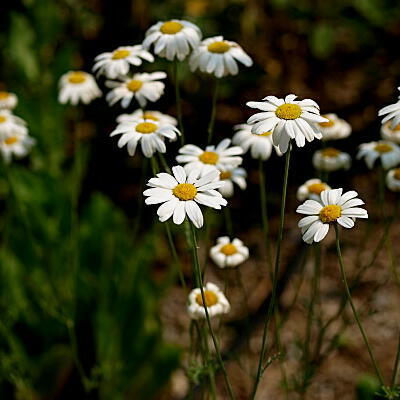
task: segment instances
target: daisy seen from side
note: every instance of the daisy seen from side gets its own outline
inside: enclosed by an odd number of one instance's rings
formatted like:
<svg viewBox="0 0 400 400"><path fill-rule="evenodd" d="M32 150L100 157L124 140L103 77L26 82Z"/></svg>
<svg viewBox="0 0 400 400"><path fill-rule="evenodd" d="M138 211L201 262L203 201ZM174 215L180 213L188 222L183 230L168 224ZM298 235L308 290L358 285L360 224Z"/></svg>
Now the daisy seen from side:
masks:
<svg viewBox="0 0 400 400"><path fill-rule="evenodd" d="M364 159L366 164L369 169L372 169L376 160L380 160L381 164L384 169L389 169L394 167L400 164L400 147L396 144L389 141L385 141L381 140L381 141L366 143L360 145L359 150L357 154L357 159Z"/></svg>
<svg viewBox="0 0 400 400"><path fill-rule="evenodd" d="M241 264L249 258L249 249L245 246L243 242L237 238L235 238L232 240L227 236L217 238L216 245L211 248L209 253L211 258L218 267L223 268L231 268L236 267Z"/></svg>
<svg viewBox="0 0 400 400"><path fill-rule="evenodd" d="M81 71L70 71L61 76L59 83L59 93L58 100L61 104L65 104L69 103L73 105L80 103L88 104L102 95L102 94L93 76L87 72Z"/></svg>
<svg viewBox="0 0 400 400"><path fill-rule="evenodd" d="M27 134L28 130L26 126L26 122L21 118L15 115L8 109L0 110L0 135L7 135L16 133L21 134Z"/></svg>
<svg viewBox="0 0 400 400"><path fill-rule="evenodd" d="M223 197L228 198L232 197L234 193L234 184L236 184L241 190L245 190L247 186L246 180L247 174L246 169L239 167L234 168L232 167L228 167L220 171L220 179L225 184L218 189L220 193L221 193Z"/></svg>
<svg viewBox="0 0 400 400"><path fill-rule="evenodd" d="M300 201L304 201L308 199L313 199L318 201L320 198L320 194L325 190L329 190L332 188L326 183L321 181L320 179L315 178L313 179L307 180L304 184L299 187L297 191L297 199Z"/></svg>
<svg viewBox="0 0 400 400"><path fill-rule="evenodd" d="M13 93L5 91L0 91L0 110L3 109L13 110L16 106L18 103L18 97Z"/></svg>
<svg viewBox="0 0 400 400"><path fill-rule="evenodd" d="M322 141L337 140L347 138L351 134L352 130L351 126L348 122L341 118L339 118L334 112L329 114L321 115L329 121L325 122L321 122L317 124L317 127L322 134Z"/></svg>
<svg viewBox="0 0 400 400"><path fill-rule="evenodd" d="M349 154L332 147L329 147L322 149L315 152L312 158L312 163L315 169L319 171L325 171L329 172L336 171L341 169L348 170L351 165L351 157Z"/></svg>
<svg viewBox="0 0 400 400"><path fill-rule="evenodd" d="M400 192L400 168L397 168L389 170L386 176L386 184L389 190L393 191L394 192Z"/></svg>
<svg viewBox="0 0 400 400"><path fill-rule="evenodd" d="M26 156L30 151L32 147L35 143L34 139L26 133L23 133L19 131L15 131L8 134L4 134L0 136L0 153L3 159L6 163L10 163L13 157L17 158L22 158Z"/></svg>

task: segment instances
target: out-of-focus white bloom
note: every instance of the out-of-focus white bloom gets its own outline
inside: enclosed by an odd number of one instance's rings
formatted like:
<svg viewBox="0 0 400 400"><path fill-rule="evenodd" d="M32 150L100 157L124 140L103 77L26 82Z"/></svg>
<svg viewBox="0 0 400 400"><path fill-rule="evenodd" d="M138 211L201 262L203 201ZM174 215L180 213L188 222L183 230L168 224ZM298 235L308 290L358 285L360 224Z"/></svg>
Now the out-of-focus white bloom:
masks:
<svg viewBox="0 0 400 400"><path fill-rule="evenodd" d="M231 241L228 236L224 236L217 239L217 244L210 249L210 256L213 261L221 268L229 268L235 267L241 264L249 258L249 249L244 245L242 241L236 238Z"/></svg>
<svg viewBox="0 0 400 400"><path fill-rule="evenodd" d="M134 97L136 99L141 107L145 107L148 101L153 102L157 101L164 93L165 84L158 81L167 77L166 72L154 72L152 73L141 73L135 74L131 77L120 78L120 81L107 81L106 85L113 89L106 95L106 100L112 105L121 100L121 105L123 108L127 108Z"/></svg>
<svg viewBox="0 0 400 400"><path fill-rule="evenodd" d="M357 198L358 193L354 191L350 191L342 194L343 189L339 189L326 190L321 193L321 201L307 200L296 209L297 213L308 215L300 220L298 225L301 229L304 241L309 244L313 242L320 242L327 234L331 223L337 223L346 228L353 228L355 218L368 218L368 212L364 209L357 206L365 204L361 199Z"/></svg>
<svg viewBox="0 0 400 400"><path fill-rule="evenodd" d="M324 149L316 151L313 156L312 161L314 168L320 171L329 171L327 172L335 171L341 169L349 169L351 165L351 158L349 154L341 151L335 148L328 147Z"/></svg>
<svg viewBox="0 0 400 400"><path fill-rule="evenodd" d="M147 205L164 203L158 208L157 213L161 222L164 222L172 217L175 224L181 224L187 216L197 228L201 228L204 222L202 213L198 204L201 204L216 209L220 209L228 203L217 190L225 183L219 180L219 170L214 170L199 178L199 170L192 170L188 175L182 166L173 166L172 171L173 175L166 173L159 173L155 178L151 178L147 185L152 188L145 190L143 194L147 197L145 201Z"/></svg>
<svg viewBox="0 0 400 400"><path fill-rule="evenodd" d="M327 183L323 182L318 178L308 180L302 185L298 188L297 193L297 199L300 201L304 201L308 199L313 199L319 201L321 192L325 190L330 190L331 188Z"/></svg>
<svg viewBox="0 0 400 400"><path fill-rule="evenodd" d="M145 38L142 45L147 51L154 44L154 53L161 57L173 60L176 58L181 61L187 57L191 50L197 48L200 42L202 35L200 30L196 25L184 20L172 20L165 22L158 22L147 30Z"/></svg>
<svg viewBox="0 0 400 400"><path fill-rule="evenodd" d="M69 102L73 105L76 105L80 102L87 104L94 100L96 98L100 97L102 94L94 78L91 74L81 71L70 71L61 76L59 83L60 89L58 99L60 103L65 104Z"/></svg>
<svg viewBox="0 0 400 400"><path fill-rule="evenodd" d="M364 158L365 162L369 169L372 169L376 160L380 159L382 167L385 169L389 169L397 166L400 162L400 147L393 142L385 141L380 141L376 142L365 143L360 145L359 150L357 155L357 159Z"/></svg>
<svg viewBox="0 0 400 400"><path fill-rule="evenodd" d="M18 98L17 98L16 94L9 92L4 91L0 91L0 110L2 109L6 109L11 110L15 108L18 102Z"/></svg>
<svg viewBox="0 0 400 400"><path fill-rule="evenodd" d="M323 141L343 139L348 137L351 133L352 129L349 123L339 117L336 114L333 113L329 114L321 115L329 121L325 122L321 122L317 124L317 126L323 137L322 138Z"/></svg>
<svg viewBox="0 0 400 400"><path fill-rule="evenodd" d="M123 114L117 117L117 123L130 122L135 121L143 119L151 120L157 122L161 126L166 125L170 125L177 126L177 119L169 115L162 113L158 111L151 110L147 110L143 111L142 109L136 109L133 113L129 114Z"/></svg>
<svg viewBox="0 0 400 400"><path fill-rule="evenodd" d="M253 64L252 60L236 42L224 40L222 35L204 39L201 43L194 51L191 56L189 61L191 70L194 71L199 68L203 72L214 74L218 79L228 75L235 75L239 73L238 61L248 67L249 67Z"/></svg>
<svg viewBox="0 0 400 400"><path fill-rule="evenodd" d="M192 170L199 170L202 176L212 170L216 170L223 171L229 168L234 168L238 166L242 163L242 159L239 155L243 153L243 149L238 146L229 147L231 143L231 139L224 139L216 146L213 145L209 146L204 150L194 145L190 144L185 145L178 150L180 154L176 158L177 162L184 164L185 169L188 173Z"/></svg>
<svg viewBox="0 0 400 400"><path fill-rule="evenodd" d="M133 156L136 150L137 145L140 141L143 154L147 157L152 157L155 152L158 151L162 153L166 153L166 147L164 141L165 137L172 141L175 140L180 133L176 127L172 125L161 125L157 122L153 120L139 119L134 121L127 121L120 123L110 136L121 135L117 146L121 148L126 145L129 155Z"/></svg>
<svg viewBox="0 0 400 400"><path fill-rule="evenodd" d="M0 135L7 135L16 133L21 134L27 134L28 131L26 126L26 122L22 119L14 115L10 110L5 109L0 111Z"/></svg>
<svg viewBox="0 0 400 400"><path fill-rule="evenodd" d="M122 75L127 75L129 72L130 66L140 66L144 60L151 62L155 61L153 55L143 49L142 45L137 45L133 46L122 46L111 52L102 53L95 58L95 64L93 67L93 72L97 72L98 75L102 74L111 79L114 79Z"/></svg>
<svg viewBox="0 0 400 400"><path fill-rule="evenodd" d="M221 193L223 197L228 198L232 197L234 193L234 183L239 186L240 189L244 190L247 186L246 180L247 174L244 168L237 167L235 168L229 167L224 170L220 171L220 180L226 184L219 188L219 192Z"/></svg>
<svg viewBox="0 0 400 400"><path fill-rule="evenodd" d="M385 140L391 141L400 144L400 124L396 125L397 126L392 127L390 122L387 122L381 126L381 137Z"/></svg>
<svg viewBox="0 0 400 400"><path fill-rule="evenodd" d="M206 318L205 309L206 306L210 318L214 317L218 315L225 314L229 313L230 309L230 305L228 301L223 293L218 287L218 286L212 283L207 283L203 289L204 293L205 302L206 304L204 305L202 296L200 288L196 288L191 291L188 297L188 313L192 319L202 319Z"/></svg>
<svg viewBox="0 0 400 400"><path fill-rule="evenodd" d="M381 116L385 116L382 120L382 124L385 124L386 122L390 122L391 126L392 130L393 129L398 125L400 124L400 101L397 101L396 103L386 106L379 110L378 115ZM400 90L400 87L398 87L398 90ZM400 95L399 98L400 100Z"/></svg>
<svg viewBox="0 0 400 400"><path fill-rule="evenodd" d="M7 163L11 162L13 156L17 158L21 158L27 155L32 147L35 143L35 140L26 133L19 131L15 131L7 134L0 135L0 153L5 162Z"/></svg>
<svg viewBox="0 0 400 400"><path fill-rule="evenodd" d="M400 192L400 168L395 168L397 169L393 169L389 170L386 176L386 184L388 188L392 191L396 192Z"/></svg>
<svg viewBox="0 0 400 400"><path fill-rule="evenodd" d="M282 155L278 147L273 145L272 138L272 131L265 132L262 134L257 134L253 133L251 125L245 124L239 124L234 127L236 132L232 140L233 144L238 145L242 148L244 152L250 151L251 157L255 159L267 160L271 157L272 148L274 148L277 154L280 156Z"/></svg>
<svg viewBox="0 0 400 400"><path fill-rule="evenodd" d="M267 96L261 101L251 101L246 103L249 107L258 109L262 111L253 115L248 119L247 123L252 125L252 132L260 135L270 131L273 132L272 139L274 144L279 147L281 152L284 153L288 150L290 140L294 139L298 147L304 147L306 140L310 142L315 139L321 139L322 135L315 123L328 122L328 120L320 115L319 105L314 101L310 99L306 99L299 101L295 101L297 95L289 94L284 99L273 96Z"/></svg>

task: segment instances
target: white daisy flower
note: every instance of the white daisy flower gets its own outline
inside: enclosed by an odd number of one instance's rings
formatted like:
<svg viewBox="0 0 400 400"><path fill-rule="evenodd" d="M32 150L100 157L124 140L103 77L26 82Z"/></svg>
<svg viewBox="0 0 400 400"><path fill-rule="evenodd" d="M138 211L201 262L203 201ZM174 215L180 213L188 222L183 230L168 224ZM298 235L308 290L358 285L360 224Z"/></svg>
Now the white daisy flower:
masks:
<svg viewBox="0 0 400 400"><path fill-rule="evenodd" d="M151 110L147 110L143 111L142 109L136 109L133 113L129 114L123 114L117 117L117 123L136 121L140 119L145 119L155 121L161 126L164 125L170 125L177 126L177 119L169 115L162 113L158 111Z"/></svg>
<svg viewBox="0 0 400 400"><path fill-rule="evenodd" d="M325 122L321 122L317 124L317 127L322 134L322 139L323 141L343 139L348 137L351 133L352 129L350 124L333 113L329 114L321 115L329 121Z"/></svg>
<svg viewBox="0 0 400 400"><path fill-rule="evenodd" d="M382 165L384 169L388 169L392 168L396 166L400 163L400 147L393 142L385 141L380 141L376 142L365 143L359 146L359 151L357 155L357 159L364 158L367 165L369 169L372 169L374 164L377 159L380 159Z"/></svg>
<svg viewBox="0 0 400 400"><path fill-rule="evenodd" d="M6 109L11 110L15 108L18 102L18 100L17 96L13 93L4 91L0 91L0 109Z"/></svg>
<svg viewBox="0 0 400 400"><path fill-rule="evenodd" d="M193 169L188 175L182 166L175 166L172 169L173 176L167 173L159 173L155 178L151 178L147 185L152 187L143 192L146 197L145 203L149 205L164 203L158 208L157 213L161 222L164 222L173 216L173 223L180 225L184 220L186 216L191 220L195 227L201 228L204 222L202 213L198 204L201 204L216 209L220 209L228 203L217 190L225 183L219 180L219 173L217 169L199 178L199 171Z"/></svg>
<svg viewBox="0 0 400 400"><path fill-rule="evenodd" d="M5 162L7 163L11 162L13 156L17 158L21 158L27 155L32 147L35 143L35 140L26 133L19 131L15 131L7 134L0 135L0 153Z"/></svg>
<svg viewBox="0 0 400 400"><path fill-rule="evenodd" d="M336 171L340 169L346 170L350 168L351 164L351 158L349 154L341 151L335 148L328 147L321 150L317 150L314 154L312 159L312 163L315 169L319 171L325 171L329 172Z"/></svg>
<svg viewBox="0 0 400 400"><path fill-rule="evenodd" d="M282 154L278 147L273 145L272 138L272 131L268 131L261 134L256 134L252 132L252 127L247 124L241 124L234 126L236 132L232 140L233 144L238 145L242 148L244 152L250 151L252 158L257 159L266 160L270 158L273 147L277 153L280 157Z"/></svg>
<svg viewBox="0 0 400 400"><path fill-rule="evenodd" d="M187 57L191 50L197 48L200 42L202 35L201 31L196 25L184 20L174 20L176 19L164 22L158 22L147 30L145 39L142 44L144 48L148 50L154 44L154 53L161 57L166 58L171 61L176 58L180 61L184 60Z"/></svg>
<svg viewBox="0 0 400 400"><path fill-rule="evenodd" d="M378 115L381 116L385 116L382 120L382 124L386 124L385 123L390 121L392 129L396 127L396 126L400 124L400 101L397 101L396 103L386 106L379 110ZM398 90L400 90L400 87L398 87Z"/></svg>
<svg viewBox="0 0 400 400"><path fill-rule="evenodd" d="M237 167L235 168L230 167L220 171L220 180L226 183L217 190L221 193L223 197L228 198L232 197L234 193L234 182L240 189L245 190L247 186L246 180L247 174L244 168Z"/></svg>
<svg viewBox="0 0 400 400"><path fill-rule="evenodd" d="M244 245L242 241L236 238L231 241L228 236L224 236L217 239L217 244L210 249L210 256L213 261L221 268L231 267L235 267L241 264L249 258L249 249Z"/></svg>
<svg viewBox="0 0 400 400"><path fill-rule="evenodd" d="M214 74L218 79L228 75L237 75L239 71L237 62L239 61L246 66L249 67L253 64L252 60L236 42L225 40L224 41L223 36L215 36L202 41L200 45L195 49L190 58L189 64L192 71L199 69L203 72L210 74Z"/></svg>
<svg viewBox="0 0 400 400"><path fill-rule="evenodd" d="M154 61L153 55L143 49L142 45L136 45L134 46L122 46L111 52L102 53L95 58L96 63L93 67L93 72L97 71L97 75L104 74L107 78L114 79L121 75L127 75L131 66L140 66L143 60L150 62Z"/></svg>
<svg viewBox="0 0 400 400"><path fill-rule="evenodd" d="M205 310L205 306L207 307L208 314L210 318L220 315L229 313L230 309L230 305L228 301L223 293L218 287L218 286L212 283L207 283L203 289L205 301L206 305L204 306L200 288L196 288L191 291L188 297L188 305L187 307L189 315L192 319L202 319L206 318Z"/></svg>
<svg viewBox="0 0 400 400"><path fill-rule="evenodd" d="M110 136L121 135L117 146L121 148L126 145L129 155L133 156L136 150L137 145L140 141L143 154L147 157L152 157L156 151L163 153L166 153L166 147L164 141L166 137L172 141L177 139L177 137L180 133L176 127L172 125L160 125L157 121L146 119L139 119L134 121L127 121L120 123Z"/></svg>
<svg viewBox="0 0 400 400"><path fill-rule="evenodd" d="M141 73L135 74L131 77L120 78L120 81L107 81L106 85L113 89L107 94L106 99L111 106L120 100L122 108L127 108L134 97L139 102L140 107L144 108L148 101L153 102L157 101L164 93L165 84L158 81L166 78L167 74L164 72L154 72L152 73Z"/></svg>
<svg viewBox="0 0 400 400"><path fill-rule="evenodd" d="M239 155L243 153L243 149L238 146L229 147L231 143L231 139L223 139L217 146L211 145L204 150L194 145L190 144L185 145L178 150L180 154L176 158L177 162L185 164L185 170L188 172L194 169L200 171L200 175L204 175L210 171L216 169L220 171L223 171L229 168L234 168L238 166L242 163L242 159Z"/></svg>
<svg viewBox="0 0 400 400"><path fill-rule="evenodd" d="M361 199L357 198L358 193L354 191L349 191L343 194L343 189L339 189L326 190L321 193L321 202L314 200L307 200L296 209L297 213L308 215L300 220L298 225L301 229L304 241L309 244L313 242L320 242L327 234L331 223L337 223L346 228L353 228L355 218L368 218L368 214L366 210L357 206L365 204Z"/></svg>
<svg viewBox="0 0 400 400"><path fill-rule="evenodd" d="M290 140L294 139L298 147L304 147L306 139L309 143L315 139L322 139L322 134L314 123L327 122L329 121L320 115L319 107L317 103L310 99L306 99L299 101L295 101L296 95L291 94L282 99L272 96L267 96L261 101L257 102L253 101L245 103L250 107L258 109L263 111L260 113L256 113L248 119L247 123L252 125L252 132L258 134L271 131L273 132L272 139L274 144L278 147L283 154L287 151Z"/></svg>
<svg viewBox="0 0 400 400"><path fill-rule="evenodd" d="M22 134L27 134L28 131L26 125L26 123L22 118L15 116L10 110L4 109L0 111L0 135L6 135L15 133Z"/></svg>
<svg viewBox="0 0 400 400"><path fill-rule="evenodd" d="M389 170L386 176L386 184L388 188L392 191L396 192L400 192L400 168L395 168L397 169L393 169Z"/></svg>
<svg viewBox="0 0 400 400"><path fill-rule="evenodd" d="M76 105L80 102L87 104L94 100L96 98L100 97L102 94L94 78L91 74L81 71L70 71L61 76L59 83L60 89L58 99L59 103L65 104L69 102L73 105Z"/></svg>
<svg viewBox="0 0 400 400"><path fill-rule="evenodd" d="M318 178L308 180L302 185L298 188L297 193L297 199L300 201L304 201L307 199L313 199L319 201L321 192L325 190L330 190L331 188L327 183L323 182Z"/></svg>
<svg viewBox="0 0 400 400"><path fill-rule="evenodd" d="M390 122L387 122L381 126L381 131L380 129L381 137L385 140L386 140L394 142L398 144L400 144L400 124L398 124L393 127L392 127Z"/></svg>

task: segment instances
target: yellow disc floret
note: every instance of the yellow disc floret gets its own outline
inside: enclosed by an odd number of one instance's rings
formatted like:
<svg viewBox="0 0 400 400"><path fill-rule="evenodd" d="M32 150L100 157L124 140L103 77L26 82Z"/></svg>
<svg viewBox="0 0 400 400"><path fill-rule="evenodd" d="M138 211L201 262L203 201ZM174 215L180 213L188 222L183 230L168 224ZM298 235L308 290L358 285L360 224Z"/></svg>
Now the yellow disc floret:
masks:
<svg viewBox="0 0 400 400"><path fill-rule="evenodd" d="M142 88L143 82L139 80L133 79L128 82L127 87L130 91L135 92L136 92Z"/></svg>
<svg viewBox="0 0 400 400"><path fill-rule="evenodd" d="M217 42L210 43L208 46L208 51L213 53L222 54L228 51L231 47L227 42L223 41L215 41Z"/></svg>
<svg viewBox="0 0 400 400"><path fill-rule="evenodd" d="M0 115L0 123L4 123L7 119L5 116Z"/></svg>
<svg viewBox="0 0 400 400"><path fill-rule="evenodd" d="M79 71L74 71L69 74L68 79L69 83L74 84L80 84L86 81L87 77L85 72Z"/></svg>
<svg viewBox="0 0 400 400"><path fill-rule="evenodd" d="M335 122L330 118L325 115L322 116L327 119L329 120L326 122L320 122L319 124L320 126L325 128L327 127L331 127L335 125Z"/></svg>
<svg viewBox="0 0 400 400"><path fill-rule="evenodd" d="M205 290L204 293L204 298L206 305L206 307L210 307L218 303L218 299L217 295L213 292L208 290ZM203 299L201 293L199 293L198 295L197 293L196 300L197 304L201 306L204 306Z"/></svg>
<svg viewBox="0 0 400 400"><path fill-rule="evenodd" d="M393 147L390 145L386 143L378 143L374 148L375 151L381 154L389 152L393 150Z"/></svg>
<svg viewBox="0 0 400 400"><path fill-rule="evenodd" d="M9 97L9 93L4 91L0 91L0 100L4 100L8 98Z"/></svg>
<svg viewBox="0 0 400 400"><path fill-rule="evenodd" d="M219 158L219 155L215 152L209 151L205 151L199 156L199 160L205 164L210 164L214 165L218 162Z"/></svg>
<svg viewBox="0 0 400 400"><path fill-rule="evenodd" d="M233 254L237 253L237 249L236 246L230 243L228 243L221 247L220 252L226 255L227 256L233 255Z"/></svg>
<svg viewBox="0 0 400 400"><path fill-rule="evenodd" d="M144 134L148 134L153 133L157 130L158 126L156 124L149 122L142 122L138 124L137 123L135 130L140 133Z"/></svg>
<svg viewBox="0 0 400 400"><path fill-rule="evenodd" d="M7 138L4 141L5 144L10 145L14 144L14 143L18 142L19 139L15 136L11 136Z"/></svg>
<svg viewBox="0 0 400 400"><path fill-rule="evenodd" d="M263 134L257 135L260 136L267 137L271 135L272 133L272 131L267 131L265 132L261 133Z"/></svg>
<svg viewBox="0 0 400 400"><path fill-rule="evenodd" d="M278 106L276 110L275 111L276 116L281 119L289 120L293 120L299 118L302 112L302 110L300 106L296 104L284 104L279 106Z"/></svg>
<svg viewBox="0 0 400 400"><path fill-rule="evenodd" d="M325 223L330 223L336 221L341 215L342 210L340 206L338 205L328 205L324 207L323 207L319 213L319 217L322 222Z"/></svg>
<svg viewBox="0 0 400 400"><path fill-rule="evenodd" d="M220 180L226 180L230 178L231 178L232 174L230 171L221 171L220 174Z"/></svg>
<svg viewBox="0 0 400 400"><path fill-rule="evenodd" d="M161 27L160 26L160 31L164 34L175 34L179 32L183 29L183 25L180 23L176 21L170 21L163 23Z"/></svg>
<svg viewBox="0 0 400 400"><path fill-rule="evenodd" d="M173 190L173 192L174 196L183 201L193 200L195 197L197 193L197 189L193 184L185 183L181 183L176 186Z"/></svg>
<svg viewBox="0 0 400 400"><path fill-rule="evenodd" d="M130 51L125 49L119 49L121 50L116 50L113 52L112 59L116 60L121 59L123 59L129 56L130 55Z"/></svg>
<svg viewBox="0 0 400 400"><path fill-rule="evenodd" d="M341 153L340 150L333 148L329 147L322 150L321 151L322 156L325 157L333 158L338 156Z"/></svg>
<svg viewBox="0 0 400 400"><path fill-rule="evenodd" d="M149 112L144 112L143 117L145 119L149 119L155 121L159 121L159 118L158 118L151 113Z"/></svg>
<svg viewBox="0 0 400 400"><path fill-rule="evenodd" d="M397 124L393 129L393 131L400 131L400 124Z"/></svg>
<svg viewBox="0 0 400 400"><path fill-rule="evenodd" d="M322 191L326 190L327 188L326 184L322 183L315 183L308 186L308 191L311 193L315 194L320 195Z"/></svg>

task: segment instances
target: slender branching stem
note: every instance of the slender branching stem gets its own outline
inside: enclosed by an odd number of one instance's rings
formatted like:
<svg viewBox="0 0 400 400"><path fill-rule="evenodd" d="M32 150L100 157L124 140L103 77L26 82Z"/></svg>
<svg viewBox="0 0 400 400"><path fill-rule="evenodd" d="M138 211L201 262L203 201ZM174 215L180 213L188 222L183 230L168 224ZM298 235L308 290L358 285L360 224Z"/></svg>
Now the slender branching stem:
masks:
<svg viewBox="0 0 400 400"><path fill-rule="evenodd" d="M214 91L212 99L212 105L210 121L208 127L208 137L207 142L209 145L212 141L214 130L216 111L217 107L217 103L219 88L219 78L215 78L215 84Z"/></svg>

